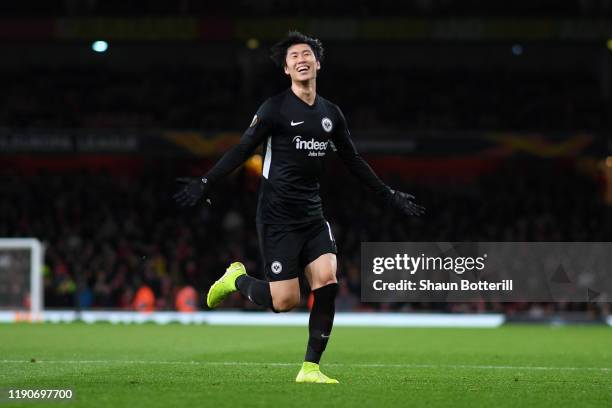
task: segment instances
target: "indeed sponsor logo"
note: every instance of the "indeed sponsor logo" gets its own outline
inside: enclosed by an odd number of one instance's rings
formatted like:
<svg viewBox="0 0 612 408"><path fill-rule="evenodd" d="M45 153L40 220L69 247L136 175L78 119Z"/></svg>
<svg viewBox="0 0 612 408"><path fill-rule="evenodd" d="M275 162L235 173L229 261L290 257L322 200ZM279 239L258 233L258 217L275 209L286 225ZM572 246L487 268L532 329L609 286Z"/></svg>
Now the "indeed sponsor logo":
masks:
<svg viewBox="0 0 612 408"><path fill-rule="evenodd" d="M293 143L295 143L295 148L299 150L316 150L325 151L328 146L329 141L321 142L323 141L318 141L313 138L309 140L302 140L302 136L298 135L293 138Z"/></svg>

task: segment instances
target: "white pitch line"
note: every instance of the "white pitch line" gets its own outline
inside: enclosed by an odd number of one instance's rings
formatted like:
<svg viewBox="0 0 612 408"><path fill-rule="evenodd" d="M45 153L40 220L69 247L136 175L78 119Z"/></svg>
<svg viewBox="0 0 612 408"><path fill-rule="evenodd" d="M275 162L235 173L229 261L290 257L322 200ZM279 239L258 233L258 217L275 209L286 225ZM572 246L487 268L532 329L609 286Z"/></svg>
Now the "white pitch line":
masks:
<svg viewBox="0 0 612 408"><path fill-rule="evenodd" d="M378 368L419 368L442 369L476 369L521 370L552 371L556 370L567 371L598 371L607 372L612 371L612 368L606 367L561 367L539 366L512 366L480 365L446 364L442 365L432 364L396 364L374 363L359 363L355 364L341 363L324 364L329 367L337 367ZM46 364L145 364L168 365L210 365L233 366L262 366L285 367L298 367L301 365L297 363L265 362L243 362L229 361L223 362L201 361L177 361L121 360L38 360L34 363L28 360L0 360L0 363L7 364L35 364L39 363Z"/></svg>

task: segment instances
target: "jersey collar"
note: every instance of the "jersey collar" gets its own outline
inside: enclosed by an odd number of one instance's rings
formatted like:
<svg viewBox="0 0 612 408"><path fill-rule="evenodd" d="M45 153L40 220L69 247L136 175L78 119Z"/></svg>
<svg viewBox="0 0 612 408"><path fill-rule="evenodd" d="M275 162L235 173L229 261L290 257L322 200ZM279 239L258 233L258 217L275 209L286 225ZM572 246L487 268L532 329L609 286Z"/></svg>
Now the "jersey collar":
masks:
<svg viewBox="0 0 612 408"><path fill-rule="evenodd" d="M290 97L294 98L297 102L301 104L308 109L312 110L316 108L320 99L318 93L315 95L315 99L313 105L309 105L301 99L295 94L291 88L289 88L288 91Z"/></svg>

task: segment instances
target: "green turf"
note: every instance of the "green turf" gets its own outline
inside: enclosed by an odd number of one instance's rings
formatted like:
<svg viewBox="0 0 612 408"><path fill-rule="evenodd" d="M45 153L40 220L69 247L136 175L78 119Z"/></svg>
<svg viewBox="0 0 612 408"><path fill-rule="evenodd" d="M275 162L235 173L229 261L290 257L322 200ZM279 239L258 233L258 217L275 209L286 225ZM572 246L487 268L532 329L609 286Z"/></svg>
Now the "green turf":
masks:
<svg viewBox="0 0 612 408"><path fill-rule="evenodd" d="M0 325L0 388L74 388L76 400L58 406L157 407L180 406L227 407L309 407L326 406L347 407L384 406L521 407L541 406L560 407L612 407L612 327L507 326L495 329L411 329L335 328L322 367L327 374L340 380L340 385L313 385L293 383L303 356L306 338L306 328L236 327L82 324L8 325ZM37 405L28 402L21 405L30 407ZM0 402L0 407L13 405Z"/></svg>

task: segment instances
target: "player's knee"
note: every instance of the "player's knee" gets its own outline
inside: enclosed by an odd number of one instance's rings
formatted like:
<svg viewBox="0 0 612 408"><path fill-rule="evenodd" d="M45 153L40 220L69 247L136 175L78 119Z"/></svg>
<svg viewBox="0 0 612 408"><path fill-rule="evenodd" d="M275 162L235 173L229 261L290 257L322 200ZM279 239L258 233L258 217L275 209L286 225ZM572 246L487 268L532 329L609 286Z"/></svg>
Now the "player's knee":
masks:
<svg viewBox="0 0 612 408"><path fill-rule="evenodd" d="M322 275L318 276L313 285L312 289L314 290L328 285L338 283L335 273L330 272Z"/></svg>
<svg viewBox="0 0 612 408"><path fill-rule="evenodd" d="M335 273L326 276L324 278L321 286L325 286L331 284L338 283L337 277L336 277Z"/></svg>
<svg viewBox="0 0 612 408"><path fill-rule="evenodd" d="M285 312L289 311L293 309L299 305L300 299L299 295L295 296L294 294L289 296L283 296L273 299L274 310L278 312Z"/></svg>

